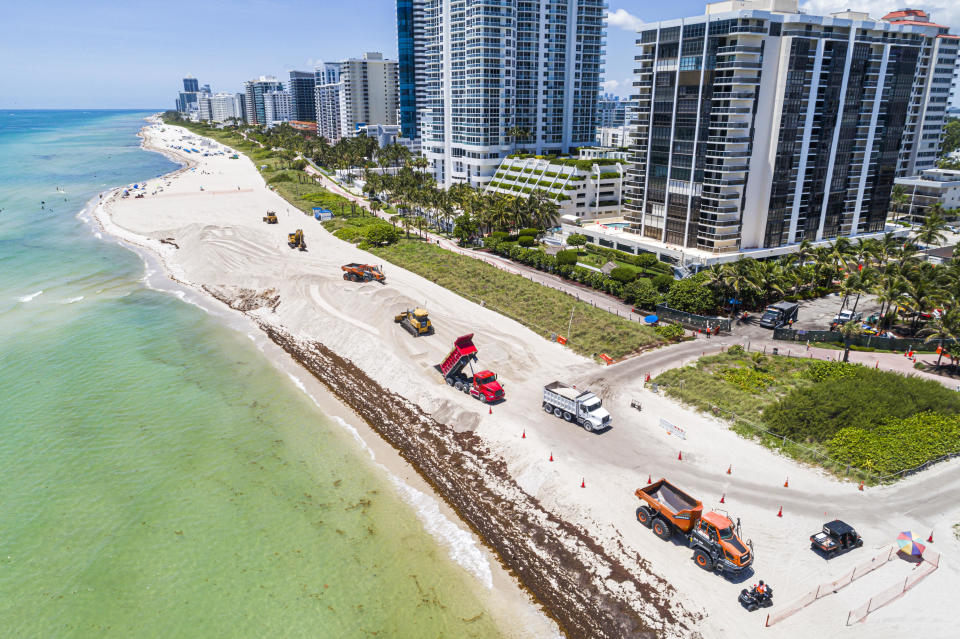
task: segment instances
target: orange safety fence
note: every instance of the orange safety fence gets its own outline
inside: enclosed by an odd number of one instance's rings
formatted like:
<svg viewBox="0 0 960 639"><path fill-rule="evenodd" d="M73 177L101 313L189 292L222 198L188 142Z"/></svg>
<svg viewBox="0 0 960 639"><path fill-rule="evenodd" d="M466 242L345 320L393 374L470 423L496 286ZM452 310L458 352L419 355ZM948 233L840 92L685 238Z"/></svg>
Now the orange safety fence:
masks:
<svg viewBox="0 0 960 639"><path fill-rule="evenodd" d="M915 568L915 572L878 594L873 596L865 603L849 611L846 624L850 625L864 621L870 613L894 601L916 585L939 567L940 553L928 549L923 552L923 562Z"/></svg>
<svg viewBox="0 0 960 639"><path fill-rule="evenodd" d="M886 564L895 557L896 553L895 547L891 545L885 547L879 551L869 560L858 565L852 570L840 577L830 582L818 585L816 589L809 591L790 604L779 610L768 615L765 624L768 627L780 622L798 612L812 603L843 588L861 577Z"/></svg>

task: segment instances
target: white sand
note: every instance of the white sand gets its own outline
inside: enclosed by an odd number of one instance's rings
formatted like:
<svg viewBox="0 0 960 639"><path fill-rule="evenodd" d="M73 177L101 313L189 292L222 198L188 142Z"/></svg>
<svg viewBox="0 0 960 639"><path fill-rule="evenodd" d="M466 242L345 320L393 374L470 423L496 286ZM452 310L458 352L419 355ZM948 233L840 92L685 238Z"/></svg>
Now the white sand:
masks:
<svg viewBox="0 0 960 639"><path fill-rule="evenodd" d="M946 463L894 486L861 491L743 440L717 422L642 389L648 359L641 357L604 369L545 340L520 325L413 274L386 264L387 285L343 282L340 265L352 261L377 263L377 258L335 238L266 188L254 165L244 157L181 155L172 150L186 130L152 125L145 130L146 145L194 163L194 168L148 182L145 199L111 197L97 214L107 231L158 253L172 277L184 283L218 288L278 289L281 301L274 314L264 310L254 312L302 338L315 338L364 369L377 382L419 404L439 421L478 432L505 460L522 487L560 517L580 525L612 549L619 545L648 559L651 569L676 586L684 608L706 614L698 630L706 637L844 637L954 636L950 606L960 590L959 544L949 527L960 520L960 460ZM724 508L742 520L744 536L754 541L756 574L743 584L698 570L684 545L663 542L636 522L634 489L646 483L647 475L665 476L705 502L705 508ZM886 567L770 629L763 628L764 612L746 613L736 602L739 590L761 577L776 588L774 612L807 591L846 572L907 528L935 536L935 548L942 553L941 567L915 589L854 627L845 627L846 612L902 577L903 571ZM487 406L446 386L433 367L448 352L455 337L474 332L481 366L497 372L506 390L506 401L487 414ZM612 431L594 436L541 411L541 387L556 378L600 392L615 421ZM847 520L864 536L866 548L826 562L809 550L808 536L833 517ZM413 339L393 323L393 314L413 304L427 307L437 330L433 337ZM288 249L286 233L303 227L309 252ZM669 435L657 425L661 416L687 430L685 442ZM260 220L267 210L277 211L281 223L267 226ZM534 637L551 633L547 623L534 631L531 621L524 626ZM642 414L629 407L633 397L643 402ZM179 249L158 240L172 237ZM782 504L784 517L774 516Z"/></svg>

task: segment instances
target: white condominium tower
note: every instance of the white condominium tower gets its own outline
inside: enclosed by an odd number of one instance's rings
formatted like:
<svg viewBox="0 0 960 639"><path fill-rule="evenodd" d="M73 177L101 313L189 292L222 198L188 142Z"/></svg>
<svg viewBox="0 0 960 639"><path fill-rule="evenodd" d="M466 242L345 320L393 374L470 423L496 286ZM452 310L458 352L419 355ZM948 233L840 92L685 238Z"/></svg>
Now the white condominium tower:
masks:
<svg viewBox="0 0 960 639"><path fill-rule="evenodd" d="M269 124L266 117L264 94L273 91L283 91L283 84L274 77L270 76L262 76L244 83L245 95L245 119L248 124L259 124L264 125Z"/></svg>
<svg viewBox="0 0 960 639"><path fill-rule="evenodd" d="M341 88L340 77L341 64L334 62L329 62L317 67L315 71L316 82L315 95L317 130L318 136L324 137L332 144L339 140L341 136L340 103L340 92Z"/></svg>
<svg viewBox="0 0 960 639"><path fill-rule="evenodd" d="M393 60L385 60L380 53L366 53L359 59L348 59L340 62L340 118L341 136L346 137L354 136L361 126L380 124L385 125L396 125L398 110L398 71L397 62Z"/></svg>
<svg viewBox="0 0 960 639"><path fill-rule="evenodd" d="M422 0L423 20L410 22L415 32L421 24L425 34L413 33L413 55L421 47L425 58L425 104L418 105L423 152L438 183L447 187L457 182L485 185L503 158L517 147L541 154L570 152L570 148L593 144L607 5L605 0ZM415 71L408 79L417 82Z"/></svg>
<svg viewBox="0 0 960 639"><path fill-rule="evenodd" d="M934 168L938 157L946 123L946 109L949 99L951 85L956 67L959 36L949 34L949 27L932 23L925 11L913 9L903 9L889 13L883 17L884 21L902 25L910 24L937 28L935 32L926 37L918 67L910 102L897 173L898 177L919 175L922 171Z"/></svg>
<svg viewBox="0 0 960 639"><path fill-rule="evenodd" d="M636 81L639 114L634 123L626 201L631 232L654 246L683 247L686 260L759 249L758 256L787 252L804 240L820 241L884 231L915 75L928 37L936 35L937 27L871 20L866 13L844 12L827 17L799 13L797 0L737 0L708 4L706 15L642 25L639 30Z"/></svg>

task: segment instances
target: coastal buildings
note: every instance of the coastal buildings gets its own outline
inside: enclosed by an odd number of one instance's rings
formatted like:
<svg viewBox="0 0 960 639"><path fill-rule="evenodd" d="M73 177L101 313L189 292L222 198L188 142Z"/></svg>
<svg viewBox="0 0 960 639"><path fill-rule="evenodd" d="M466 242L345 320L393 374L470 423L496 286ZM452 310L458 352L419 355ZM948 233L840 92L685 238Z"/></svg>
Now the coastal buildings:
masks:
<svg viewBox="0 0 960 639"><path fill-rule="evenodd" d="M326 138L329 142L334 143L341 138L340 95L342 86L340 82L340 63L325 63L316 69L316 80L315 95L317 130L318 135Z"/></svg>
<svg viewBox="0 0 960 639"><path fill-rule="evenodd" d="M202 120L221 123L238 118L242 120L244 118L244 114L238 103L237 94L225 93L219 93L212 95L209 93L201 92L198 99L199 111L198 119Z"/></svg>
<svg viewBox="0 0 960 639"><path fill-rule="evenodd" d="M426 62L426 38L425 11L426 0L397 0L398 54L398 69L400 117L403 138L413 140L420 138L421 122L421 108L426 105L427 85Z"/></svg>
<svg viewBox="0 0 960 639"><path fill-rule="evenodd" d="M315 90L316 86L316 72L308 72L291 70L289 74L288 90L291 98L291 119L299 121L316 121L316 114Z"/></svg>
<svg viewBox="0 0 960 639"><path fill-rule="evenodd" d="M862 13L844 12L825 17L799 13L797 0L749 0L708 3L706 15L643 25L639 31L636 81L639 104L632 131L632 165L628 173L625 204L630 225L623 239L635 250L653 250L675 261L707 263L735 259L743 252L759 257L790 252L804 239L816 242L883 232L917 68L930 36L937 34L937 27L876 21Z"/></svg>
<svg viewBox="0 0 960 639"><path fill-rule="evenodd" d="M293 102L289 91L279 90L281 91L268 91L263 95L265 120L264 123L268 126L273 126L282 122L288 122L292 119L293 107Z"/></svg>
<svg viewBox="0 0 960 639"><path fill-rule="evenodd" d="M621 127L627 125L629 120L632 118L638 106L638 100L633 100L625 99L612 95L605 95L598 98L597 111L597 127Z"/></svg>
<svg viewBox="0 0 960 639"><path fill-rule="evenodd" d="M896 178L895 183L903 188L907 201L894 207L894 215L897 219L918 223L922 222L932 207L939 204L943 210L960 209L960 170L928 169L921 172L918 176Z"/></svg>
<svg viewBox="0 0 960 639"><path fill-rule="evenodd" d="M367 52L360 58L347 59L340 62L340 83L339 102L340 134L343 138L355 135L358 127L372 124L397 125L398 101L398 67L396 61L384 59L380 52Z"/></svg>
<svg viewBox="0 0 960 639"><path fill-rule="evenodd" d="M183 114L195 113L199 111L199 98L200 90L198 80L192 76L188 76L182 79L183 90L179 92L176 101L176 110Z"/></svg>
<svg viewBox="0 0 960 639"><path fill-rule="evenodd" d="M596 140L599 145L605 147L626 147L629 142L629 137L630 127L626 125L614 127L598 127L596 131Z"/></svg>
<svg viewBox="0 0 960 639"><path fill-rule="evenodd" d="M272 91L282 91L284 87L282 83L272 76L260 76L259 78L248 81L244 83L245 92L245 116L247 124L268 124L266 117L266 110L264 99L265 94Z"/></svg>
<svg viewBox="0 0 960 639"><path fill-rule="evenodd" d="M417 87L418 45L422 42L425 95L423 104L415 102L420 121L423 152L438 183L447 187L459 181L482 186L490 180L503 158L517 146L539 154L559 154L594 142L606 11L605 0L544 0L537 2L500 3L477 0L423 0L423 21L412 21L413 81Z"/></svg>
<svg viewBox="0 0 960 639"><path fill-rule="evenodd" d="M956 67L959 36L949 34L949 27L932 23L926 11L912 9L905 9L891 12L884 16L883 20L892 24L928 26L936 30L926 35L917 70L908 108L908 114L897 169L897 176L914 176L926 169L934 169L943 137L947 104Z"/></svg>
<svg viewBox="0 0 960 639"><path fill-rule="evenodd" d="M559 215L566 220L588 220L619 215L623 197L623 182L626 160L611 158L581 159L572 158L541 158L531 157L508 157L504 159L487 185L485 191L523 197L540 190L559 205Z"/></svg>

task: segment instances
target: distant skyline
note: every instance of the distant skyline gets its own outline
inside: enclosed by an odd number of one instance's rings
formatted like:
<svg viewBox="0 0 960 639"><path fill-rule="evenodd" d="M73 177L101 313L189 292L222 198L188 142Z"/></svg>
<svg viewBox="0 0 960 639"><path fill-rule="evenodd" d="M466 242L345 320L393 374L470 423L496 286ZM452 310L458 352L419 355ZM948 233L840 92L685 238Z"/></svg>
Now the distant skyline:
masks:
<svg viewBox="0 0 960 639"><path fill-rule="evenodd" d="M262 75L275 75L285 82L289 69L310 70L320 62L359 56L366 51L380 51L392 60L397 58L396 0L354 0L348 3L312 3L283 0L193 1L158 4L139 0L117 3L89 0L83 2L55 1L6 3L0 31L0 59L4 60L5 87L0 94L0 108L125 108L170 109L184 76L192 75L215 91L240 91L245 80ZM703 14L703 0L677 0L666 4L647 0L611 0L603 80L605 90L624 97L631 93L635 29L641 23ZM812 14L847 9L868 11L875 19L906 4L929 11L935 21L960 29L960 2L945 0L906 3L881 0L807 0L800 5Z"/></svg>

